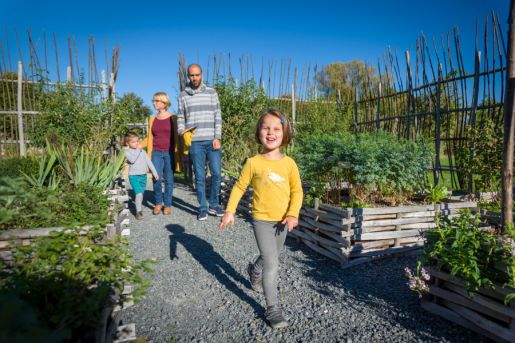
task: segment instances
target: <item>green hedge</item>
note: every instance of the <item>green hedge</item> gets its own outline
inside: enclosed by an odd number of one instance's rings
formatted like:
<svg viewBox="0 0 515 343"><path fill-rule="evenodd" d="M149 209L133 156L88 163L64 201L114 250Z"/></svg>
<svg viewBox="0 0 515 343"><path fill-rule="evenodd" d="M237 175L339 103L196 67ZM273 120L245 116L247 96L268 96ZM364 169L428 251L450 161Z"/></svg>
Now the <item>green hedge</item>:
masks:
<svg viewBox="0 0 515 343"><path fill-rule="evenodd" d="M383 132L355 135L347 133L305 135L299 141L294 151L294 156L298 164L304 181L312 184L317 195L325 195L335 189L340 190L343 182L348 182L352 188L351 197L361 203L368 203L380 201L395 205L404 201L423 187L426 172L431 162L432 152L431 144L425 140L416 143L404 140L398 140L394 135Z"/></svg>

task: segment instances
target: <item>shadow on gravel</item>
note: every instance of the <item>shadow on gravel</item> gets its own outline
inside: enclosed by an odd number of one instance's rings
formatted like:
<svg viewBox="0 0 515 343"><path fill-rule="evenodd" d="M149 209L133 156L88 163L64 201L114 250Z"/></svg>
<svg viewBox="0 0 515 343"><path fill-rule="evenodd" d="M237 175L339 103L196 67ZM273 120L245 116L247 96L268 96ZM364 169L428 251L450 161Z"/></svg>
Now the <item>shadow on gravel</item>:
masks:
<svg viewBox="0 0 515 343"><path fill-rule="evenodd" d="M182 200L183 199L175 198L174 196L173 202L173 206L186 212L192 215L195 215L195 217L198 213L198 207L194 206L189 203Z"/></svg>
<svg viewBox="0 0 515 343"><path fill-rule="evenodd" d="M236 283L237 282L250 289L250 285L249 281L240 275L220 254L215 251L210 243L194 235L186 233L184 227L180 225L171 224L166 226L167 230L172 234L169 236L170 242L170 260L181 258L177 254L177 244L181 244L197 261L223 285L237 296L243 301L249 304L254 310L256 314L262 314L265 309L251 297L246 294Z"/></svg>
<svg viewBox="0 0 515 343"><path fill-rule="evenodd" d="M407 280L404 275L404 269L407 265L413 270L416 266L417 256L391 257L344 269L337 263L316 253L304 245L291 238L287 238L285 245L293 251L302 251L308 258L298 259L299 264L303 264L303 272L306 277L316 282L310 283L315 291L337 302L341 302L343 306L350 306L339 293L335 294L330 286L339 288L344 291L344 298L349 298L365 305L354 310L361 312L369 308L378 316L389 322L394 322L409 330L417 332L419 339L426 341L434 341L436 336L445 341L456 342L464 342L463 337L471 337L469 341L484 342L488 340L445 320L422 309L417 294L409 290L406 284Z"/></svg>

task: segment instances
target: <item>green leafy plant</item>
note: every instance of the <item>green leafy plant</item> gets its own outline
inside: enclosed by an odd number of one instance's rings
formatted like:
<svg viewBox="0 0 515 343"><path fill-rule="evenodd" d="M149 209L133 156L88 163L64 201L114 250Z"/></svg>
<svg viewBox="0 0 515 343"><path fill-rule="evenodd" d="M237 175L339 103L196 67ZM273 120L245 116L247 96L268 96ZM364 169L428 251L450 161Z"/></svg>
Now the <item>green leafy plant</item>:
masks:
<svg viewBox="0 0 515 343"><path fill-rule="evenodd" d="M513 246L494 233L481 229L478 216L474 216L468 211L464 211L454 218L444 218L438 219L436 228L427 232L427 241L424 248L425 252L424 264L449 271L452 277L459 277L465 281L467 291L472 295L481 287L494 287L495 282L515 287L515 259L513 255ZM497 268L498 264L505 266L505 270L500 272Z"/></svg>
<svg viewBox="0 0 515 343"><path fill-rule="evenodd" d="M446 187L442 184L437 184L439 185L434 185L424 190L424 194L426 192L425 201L431 204L435 204L440 202L446 198L448 196L449 192Z"/></svg>
<svg viewBox="0 0 515 343"><path fill-rule="evenodd" d="M501 170L503 162L502 158L503 140L502 125L496 125L495 121L489 116L484 116L481 123L474 128L469 127L466 133L473 143L468 142L460 147L457 151L457 163L462 166L464 172L469 173L474 175L474 186L476 191L481 191L496 192L500 191Z"/></svg>
<svg viewBox="0 0 515 343"><path fill-rule="evenodd" d="M223 123L222 129L223 145L223 167L232 171L238 172L246 158L250 157L258 152L258 146L254 139L254 129L257 121L260 114L271 106L271 102L266 95L264 91L252 80L238 85L236 80L232 79L225 80L221 79L214 84L214 87L217 91L220 101Z"/></svg>
<svg viewBox="0 0 515 343"><path fill-rule="evenodd" d="M370 134L354 135L349 133L317 134L302 136L294 151L294 157L298 164L304 182L322 183L326 185L326 192L342 187L345 181L350 186L352 198L357 199L361 204L378 202L383 202L393 205L403 202L423 186L424 176L431 160L431 146L427 141L412 142L398 139L391 134L380 132ZM335 203L339 204L340 200L336 199Z"/></svg>
<svg viewBox="0 0 515 343"><path fill-rule="evenodd" d="M31 156L27 157L15 157L4 159L0 159L0 176L7 176L15 178L20 177L23 173L32 176L37 175L38 171L39 163L37 158Z"/></svg>
<svg viewBox="0 0 515 343"><path fill-rule="evenodd" d="M4 177L0 179L0 229L26 229L42 227L57 227L83 225L105 225L109 222L107 197L103 193L103 189L89 184L81 184L72 189L59 188L54 190L46 188L34 188L27 184L26 180Z"/></svg>
<svg viewBox="0 0 515 343"><path fill-rule="evenodd" d="M66 341L76 341L98 324L102 308L110 303L114 291L121 292L125 284L133 285L133 297L137 301L148 284L141 273L150 272L148 260L135 263L132 257L127 251L127 242L120 238L113 240L105 240L103 230L96 228L86 230L76 229L52 233L49 237L39 238L32 245L19 247L14 255L14 263L9 273L3 271L0 286L0 292L13 294L36 310L38 320L52 331L64 332ZM120 294L123 302L126 295Z"/></svg>
<svg viewBox="0 0 515 343"><path fill-rule="evenodd" d="M124 157L123 152L108 158L98 149L94 149L83 146L77 150L70 147L60 146L49 148L50 153L55 155L63 171L65 176L69 183L75 186L85 183L105 189L107 189L121 168L124 162Z"/></svg>
<svg viewBox="0 0 515 343"><path fill-rule="evenodd" d="M54 168L57 160L57 156L47 143L47 154L40 157L39 164L39 170L36 175L32 175L26 174L22 172L28 182L34 187L39 188L43 188L45 187L49 189L54 190L59 186L61 179L55 172Z"/></svg>

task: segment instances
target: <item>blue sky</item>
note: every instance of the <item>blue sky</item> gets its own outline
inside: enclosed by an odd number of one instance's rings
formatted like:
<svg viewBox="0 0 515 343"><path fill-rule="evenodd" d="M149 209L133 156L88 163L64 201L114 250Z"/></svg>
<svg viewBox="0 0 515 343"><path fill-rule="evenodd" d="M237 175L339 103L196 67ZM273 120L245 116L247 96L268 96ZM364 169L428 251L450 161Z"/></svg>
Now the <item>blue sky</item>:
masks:
<svg viewBox="0 0 515 343"><path fill-rule="evenodd" d="M293 64L301 68L305 65L321 65L337 61L364 60L374 65L389 46L399 52L400 58L406 49L414 49L417 37L423 32L427 37L439 36L448 32L454 25L459 27L466 66L472 69L476 20L482 26L490 10L495 10L501 19L505 32L509 0L489 0L377 1L302 1L292 2L270 1L249 2L239 1L171 1L155 2L133 1L18 1L3 1L0 5L1 39L5 39L6 30L13 46L15 27L20 34L23 44L26 40L26 32L29 28L36 41L45 31L48 38L55 31L60 46L61 60L65 59L65 42L68 35L75 37L78 46L80 67L85 67L88 36L95 36L99 70L104 66L104 46L120 48L120 66L117 88L119 94L132 91L141 96L148 105L154 91L166 91L174 98L177 94L178 53L184 53L187 63L198 62L205 66L208 58L215 50L220 53L231 53L233 63L243 54L253 57L256 70L262 59L271 60L291 59ZM17 57L17 51L11 46L12 55Z"/></svg>

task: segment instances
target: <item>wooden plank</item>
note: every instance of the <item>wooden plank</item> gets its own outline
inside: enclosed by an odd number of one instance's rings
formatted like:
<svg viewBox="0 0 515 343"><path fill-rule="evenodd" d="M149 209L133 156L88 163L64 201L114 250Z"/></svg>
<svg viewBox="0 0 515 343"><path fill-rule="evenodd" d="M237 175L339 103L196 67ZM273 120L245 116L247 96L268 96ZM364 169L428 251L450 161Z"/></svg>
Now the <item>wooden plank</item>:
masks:
<svg viewBox="0 0 515 343"><path fill-rule="evenodd" d="M426 301L422 301L421 306L425 310L457 324L487 337L495 340L496 336L488 333L478 327L455 312L449 309L435 303Z"/></svg>
<svg viewBox="0 0 515 343"><path fill-rule="evenodd" d="M420 230L403 230L401 231L391 231L383 232L369 233L357 234L355 235L357 240L371 240L392 239L406 237L413 237L420 236Z"/></svg>
<svg viewBox="0 0 515 343"><path fill-rule="evenodd" d="M436 227L438 225L434 222L427 222L423 223L414 223L401 225L403 230L408 229L413 229L426 230L431 229Z"/></svg>
<svg viewBox="0 0 515 343"><path fill-rule="evenodd" d="M352 259L348 261L345 265L342 266L342 269L344 269L370 262L374 258L370 257L362 257L360 258Z"/></svg>
<svg viewBox="0 0 515 343"><path fill-rule="evenodd" d="M478 293L488 296L503 302L506 296L511 293L515 292L515 290L510 288L503 288L501 285L497 284L495 289L485 288L479 288ZM452 278L449 273L445 272L439 271L431 267L425 267L425 268L431 276L453 283L459 286L465 287L465 282L458 277ZM515 304L515 299L510 301L510 304Z"/></svg>
<svg viewBox="0 0 515 343"><path fill-rule="evenodd" d="M343 217L344 218L350 218L351 216L351 211L348 210L350 209L344 209L340 208L330 205L321 203L320 205L320 209L339 215Z"/></svg>
<svg viewBox="0 0 515 343"><path fill-rule="evenodd" d="M381 240L369 242L365 241L355 241L355 243L350 250L355 251L377 248L378 247L393 245L395 240L391 239L389 240Z"/></svg>
<svg viewBox="0 0 515 343"><path fill-rule="evenodd" d="M408 218L390 219L386 220L368 221L361 222L359 226L363 228L367 227L378 226L397 225L417 223L432 222L434 221L434 217L428 216L429 217ZM358 226L358 223L356 223L356 226Z"/></svg>
<svg viewBox="0 0 515 343"><path fill-rule="evenodd" d="M468 296L464 290L465 295L453 291L450 286L451 291L447 290L435 285L431 285L429 288L429 293L440 298L442 298L457 304L487 315L502 321L508 323L511 318L498 312L499 311L492 310L473 301Z"/></svg>
<svg viewBox="0 0 515 343"><path fill-rule="evenodd" d="M419 205L417 206L404 206L394 207L374 208L352 209L351 213L354 215L362 215L360 216L371 214L386 214L412 212L416 212L429 211L434 210L434 205Z"/></svg>
<svg viewBox="0 0 515 343"><path fill-rule="evenodd" d="M323 255L340 263L345 263L346 261L344 258L335 254L334 253L322 248L323 247L318 246L312 242L308 240L305 240L304 243L313 250Z"/></svg>
<svg viewBox="0 0 515 343"><path fill-rule="evenodd" d="M322 244L322 245L326 245L337 248L346 247L346 245L323 237L312 232L308 229L302 228L300 230L312 238L312 240L316 241Z"/></svg>
<svg viewBox="0 0 515 343"><path fill-rule="evenodd" d="M319 233L330 238L347 246L350 246L350 237L354 235L354 231L352 231L348 233L352 235L350 236L345 236L345 237L340 234L329 232L327 232L323 230L319 230Z"/></svg>
<svg viewBox="0 0 515 343"><path fill-rule="evenodd" d="M454 202L450 203L444 203L440 204L440 208L441 210L448 209L456 209L473 208L477 208L477 202Z"/></svg>
<svg viewBox="0 0 515 343"><path fill-rule="evenodd" d="M323 218L333 220L340 220L345 217L329 212L318 210L308 207L302 207L300 213L303 214L313 216L314 219L319 218Z"/></svg>
<svg viewBox="0 0 515 343"><path fill-rule="evenodd" d="M464 287L454 285L450 282L445 282L444 285L448 288L454 292L459 294L463 297L467 298L472 302L479 305L483 308L490 310L508 319L505 321L508 322L509 318L515 319L515 310L503 304L493 300L480 294L476 294L470 299ZM492 315L488 312L484 312L484 313L493 317L497 318L496 316ZM473 307L467 306L471 308Z"/></svg>
<svg viewBox="0 0 515 343"><path fill-rule="evenodd" d="M493 322L478 314L473 311L455 304L449 302L445 304L445 305L461 316L474 324L480 328L486 331L495 336L503 339L509 342L515 342L515 332L505 328L498 324Z"/></svg>
<svg viewBox="0 0 515 343"><path fill-rule="evenodd" d="M340 233L342 230L339 228L335 227L331 225L321 223L321 222L314 221L314 220L308 217L305 217L304 220L313 227L316 228L322 229L326 231L332 232L336 232Z"/></svg>
<svg viewBox="0 0 515 343"><path fill-rule="evenodd" d="M385 249L382 249L370 251L365 250L361 251L351 251L351 257L355 257L368 256L366 257L381 255L387 255L408 252L406 251L411 251L416 250L421 248L421 245L416 244L409 246L393 247Z"/></svg>

